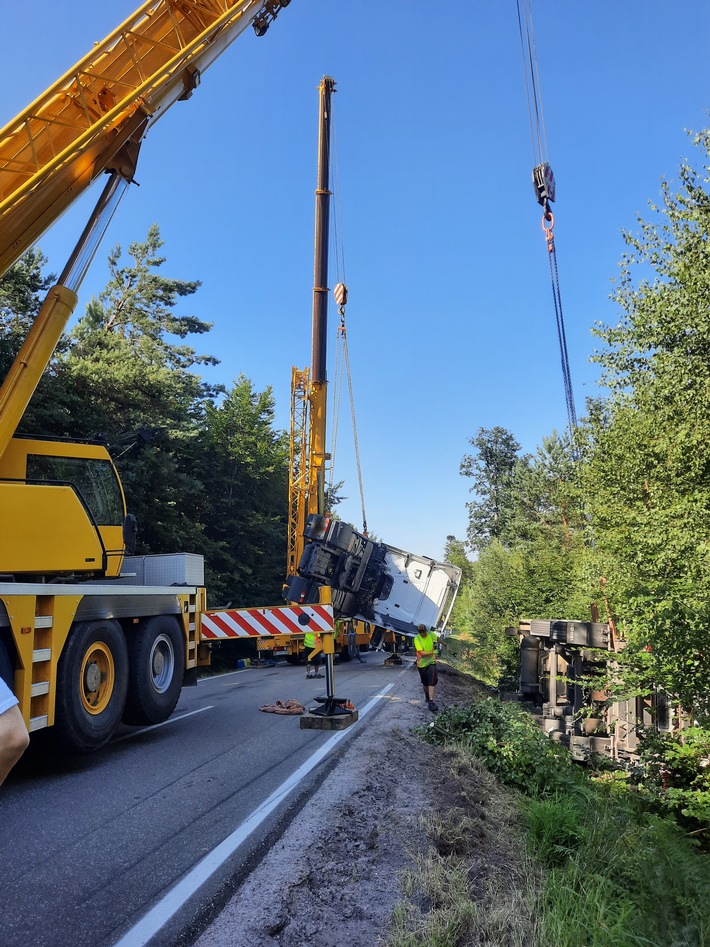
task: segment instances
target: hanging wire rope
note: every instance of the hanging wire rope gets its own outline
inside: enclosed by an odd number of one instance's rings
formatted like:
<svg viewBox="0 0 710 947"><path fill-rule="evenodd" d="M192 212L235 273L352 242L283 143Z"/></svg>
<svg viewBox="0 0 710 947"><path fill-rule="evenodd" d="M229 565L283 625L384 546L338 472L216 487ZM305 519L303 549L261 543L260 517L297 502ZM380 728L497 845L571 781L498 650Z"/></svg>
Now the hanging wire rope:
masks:
<svg viewBox="0 0 710 947"><path fill-rule="evenodd" d="M577 420L565 328L554 234L554 216L549 204L555 200L555 182L552 170L547 160L547 144L540 86L540 80L532 15L531 0L517 0L518 21L527 99L534 165L533 180L538 202L543 208L542 226L547 244L550 273L564 391L570 435L574 444Z"/></svg>
<svg viewBox="0 0 710 947"><path fill-rule="evenodd" d="M350 407L354 442L354 448L361 504L363 530L364 536L368 535L362 472L360 459L352 381L345 323L344 318L344 303L341 307L342 323L341 328L343 359L349 394Z"/></svg>
<svg viewBox="0 0 710 947"><path fill-rule="evenodd" d="M331 116L331 138L332 142L330 166L334 198L331 202L331 249L334 260L337 285L344 284L344 254L342 234L341 206L339 198L340 192L340 172L338 159L336 109ZM340 416L341 411L343 363L340 326L339 325L336 338L335 369L332 390L331 412L330 461L328 484L328 495L333 495ZM341 326L343 321L343 316L341 312Z"/></svg>
<svg viewBox="0 0 710 947"><path fill-rule="evenodd" d="M335 471L341 406L343 365L342 348L340 341L340 328L336 337L336 348L334 382L332 388L332 402L330 415L332 419L330 443L330 462L328 484L328 496L333 497Z"/></svg>
<svg viewBox="0 0 710 947"><path fill-rule="evenodd" d="M335 288L334 293L339 306L340 322L338 329L336 345L336 360L335 381L333 389L333 431L331 437L331 459L329 489L332 495L333 487L340 411L344 377L347 384L353 433L355 457L359 488L364 535L368 535L363 481L360 457L353 389L345 319L345 307L347 300L347 288L344 283L338 283Z"/></svg>
<svg viewBox="0 0 710 947"><path fill-rule="evenodd" d="M531 7L529 0L523 0L523 12L521 12L521 1L517 0L518 25L523 57L524 74L526 89L534 164L537 165L547 160L547 145L541 94L538 90L540 86L540 80Z"/></svg>
<svg viewBox="0 0 710 947"><path fill-rule="evenodd" d="M358 439L352 379L345 321L345 306L347 302L347 287L345 281L345 261L340 194L340 174L337 143L337 129L334 110L331 119L331 135L333 143L331 150L331 168L333 184L334 199L331 203L332 235L332 245L336 276L338 281L334 291L340 317L336 340L336 352L331 415L332 419L328 492L332 497L335 480L336 458L337 451L343 387L343 379L347 383L354 443L354 449L362 513L363 533L367 535L367 526L364 491Z"/></svg>
<svg viewBox="0 0 710 947"><path fill-rule="evenodd" d="M558 266L553 234L554 216L550 211L543 216L542 224L548 247L548 254L559 347L562 373L569 427L573 438L578 424L577 420L564 322L559 280Z"/></svg>
<svg viewBox="0 0 710 947"><path fill-rule="evenodd" d="M343 231L342 224L342 207L338 196L341 192L340 187L340 171L338 157L336 113L334 109L331 118L331 135L333 142L331 167L335 199L331 204L331 212L333 227L333 247L335 262L336 282L346 284L344 249L342 235Z"/></svg>
<svg viewBox="0 0 710 947"><path fill-rule="evenodd" d="M563 383L573 460L578 460L580 455L577 419L562 304L557 257L554 236L554 217L550 205L555 199L555 179L547 157L547 142L532 14L532 0L516 0L527 98L534 166L533 173L533 182L538 202L543 208L542 227L546 239ZM593 526L589 514L584 512L585 502L582 506L592 547L596 548Z"/></svg>

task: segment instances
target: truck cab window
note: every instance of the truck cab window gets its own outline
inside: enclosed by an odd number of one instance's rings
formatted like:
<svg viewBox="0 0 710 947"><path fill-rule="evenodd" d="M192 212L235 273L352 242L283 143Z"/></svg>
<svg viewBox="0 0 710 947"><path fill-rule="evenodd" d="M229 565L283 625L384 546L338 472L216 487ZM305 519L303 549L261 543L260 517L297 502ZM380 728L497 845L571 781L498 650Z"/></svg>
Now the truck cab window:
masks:
<svg viewBox="0 0 710 947"><path fill-rule="evenodd" d="M114 468L109 461L96 458L87 458L39 455L27 455L27 481L59 482L72 484L79 494L99 526L122 525L124 513L122 496Z"/></svg>

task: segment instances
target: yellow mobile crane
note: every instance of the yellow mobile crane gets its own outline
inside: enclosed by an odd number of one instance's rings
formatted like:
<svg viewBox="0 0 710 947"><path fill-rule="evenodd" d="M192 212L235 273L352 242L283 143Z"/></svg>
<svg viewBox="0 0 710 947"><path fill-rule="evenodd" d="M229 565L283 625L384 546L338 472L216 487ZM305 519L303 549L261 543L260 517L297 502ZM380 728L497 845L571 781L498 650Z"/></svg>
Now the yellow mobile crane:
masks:
<svg viewBox="0 0 710 947"><path fill-rule="evenodd" d="M310 368L292 367L290 446L289 501L286 583L285 598L298 603L304 591L297 578L306 543L307 523L317 521L323 524L327 518L325 487L326 464L330 457L326 450L326 432L328 293L328 263L330 208L330 134L332 111L332 96L335 91L335 79L325 76L319 87L318 168L316 194L314 249L314 278L312 312L312 355ZM349 616L341 616L348 620L336 624L334 648L342 660L349 660L360 645L368 645L373 631L368 623L356 622ZM296 660L303 643L299 639L293 638L286 646ZM320 586L308 600L318 602L324 587ZM339 283L342 303L346 301L347 289Z"/></svg>
<svg viewBox="0 0 710 947"><path fill-rule="evenodd" d="M346 523L330 516L325 504L326 436L326 377L329 222L329 173L331 100L336 82L325 76L320 86L318 177L316 195L315 244L311 370L292 369L292 392L287 579L283 594L286 601L303 605L320 603L326 594L338 619L334 640L326 643L328 666L327 680L328 696L332 698L332 649L347 661L376 634L394 644L395 634L415 636L419 622L444 631L460 583L461 569L372 540ZM342 314L347 297L347 289L341 284L335 288ZM300 645L295 639L290 646L293 653Z"/></svg>
<svg viewBox="0 0 710 947"><path fill-rule="evenodd" d="M84 752L106 744L121 721L150 725L169 717L184 683L195 683L198 666L209 662L208 634L202 626L207 614L202 557L183 554L131 558L136 530L135 518L127 514L121 484L108 452L103 445L18 437L15 431L77 302L77 291L119 200L133 179L138 150L148 128L175 102L190 97L204 70L250 25L261 36L289 0L149 0L0 132L0 276L101 173L109 172L109 178L74 253L41 309L0 390L0 672L14 688L29 731L53 726L65 745ZM300 632L311 621L320 630L332 632L332 612L325 606L315 609L252 609L239 616L252 634L268 635L288 624Z"/></svg>

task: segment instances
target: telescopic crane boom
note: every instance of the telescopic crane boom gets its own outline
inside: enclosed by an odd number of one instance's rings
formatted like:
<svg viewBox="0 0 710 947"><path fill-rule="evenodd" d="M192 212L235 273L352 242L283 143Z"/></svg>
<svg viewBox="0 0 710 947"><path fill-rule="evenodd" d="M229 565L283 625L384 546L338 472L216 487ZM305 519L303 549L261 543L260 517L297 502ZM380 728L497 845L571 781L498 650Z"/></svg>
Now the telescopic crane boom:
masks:
<svg viewBox="0 0 710 947"><path fill-rule="evenodd" d="M331 98L335 88L335 79L325 76L319 87L318 165L315 212L314 251L314 276L312 314L312 356L310 369L292 369L292 391L291 446L287 576L295 576L304 546L303 534L307 518L312 515L322 515L325 511L325 485L326 439L328 264L330 199L329 180Z"/></svg>
<svg viewBox="0 0 710 947"><path fill-rule="evenodd" d="M51 291L0 390L0 458L4 455L77 302L76 294L120 197L134 176L138 150L148 128L175 102L188 98L199 83L202 72L251 24L261 36L287 0L149 0L0 132L0 277L33 244L103 171L112 175L60 280Z"/></svg>
<svg viewBox="0 0 710 947"><path fill-rule="evenodd" d="M0 131L0 276L31 246L100 173L111 170L132 181L135 168L134 149L147 130L175 101L189 98L204 71L251 23L260 36L288 0L147 0L129 18Z"/></svg>

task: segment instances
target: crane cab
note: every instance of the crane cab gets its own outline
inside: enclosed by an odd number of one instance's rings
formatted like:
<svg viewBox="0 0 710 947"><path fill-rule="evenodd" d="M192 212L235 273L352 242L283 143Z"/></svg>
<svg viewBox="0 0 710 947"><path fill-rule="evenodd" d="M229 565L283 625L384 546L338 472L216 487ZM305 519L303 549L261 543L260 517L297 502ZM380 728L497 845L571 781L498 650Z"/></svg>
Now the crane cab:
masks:
<svg viewBox="0 0 710 947"><path fill-rule="evenodd" d="M11 441L0 460L0 574L28 580L67 576L112 578L120 574L127 534L134 533L134 519L126 516L124 495L116 469L105 446L99 443L36 439L16 436Z"/></svg>

